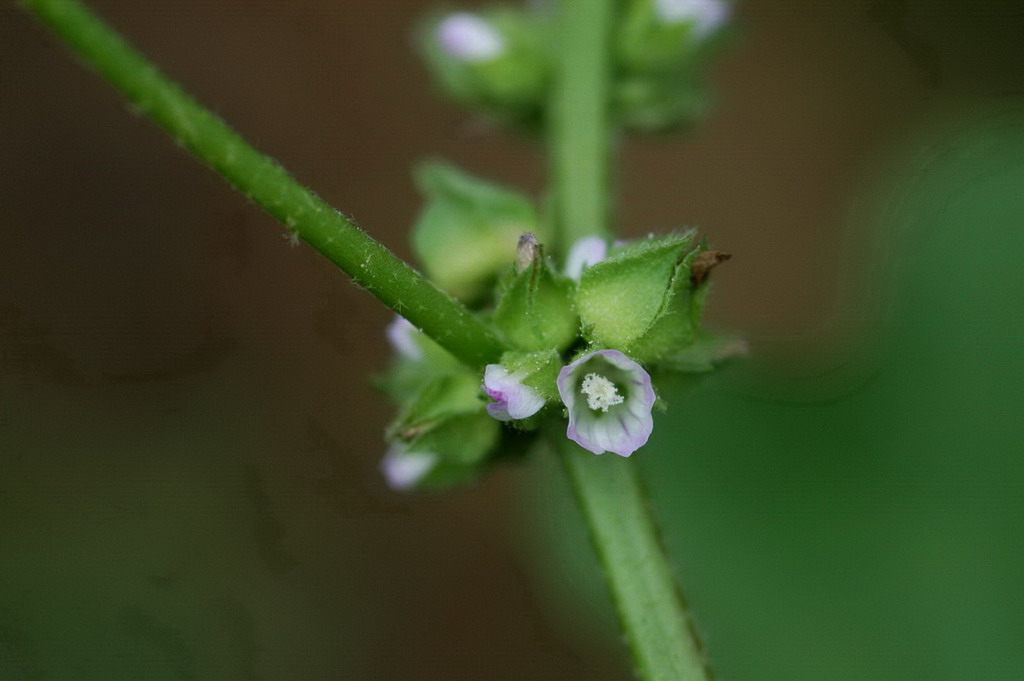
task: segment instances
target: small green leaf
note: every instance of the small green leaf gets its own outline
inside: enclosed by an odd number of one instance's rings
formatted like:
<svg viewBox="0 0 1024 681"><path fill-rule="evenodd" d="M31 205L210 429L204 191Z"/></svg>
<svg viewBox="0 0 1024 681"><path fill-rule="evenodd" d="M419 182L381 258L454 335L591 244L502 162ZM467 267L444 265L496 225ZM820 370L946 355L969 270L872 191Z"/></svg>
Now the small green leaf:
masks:
<svg viewBox="0 0 1024 681"><path fill-rule="evenodd" d="M631 244L613 253L612 257L587 269L582 275L576 300L585 335L596 344L612 348L628 348L643 336L666 311L673 295L673 285L678 279L677 274L686 249L692 239L692 232L659 238L653 238Z"/></svg>
<svg viewBox="0 0 1024 681"><path fill-rule="evenodd" d="M494 322L510 344L524 351L564 350L578 337L579 321L573 302L575 284L572 280L553 272L547 261L541 258L513 277L501 295L494 316Z"/></svg>
<svg viewBox="0 0 1024 681"><path fill-rule="evenodd" d="M446 163L433 162L421 165L416 172L417 183L428 200L413 229L413 247L429 275L442 288L465 301L477 298L493 283L499 273L514 261L517 241L524 232L538 230L537 212L529 198L513 190L475 178Z"/></svg>

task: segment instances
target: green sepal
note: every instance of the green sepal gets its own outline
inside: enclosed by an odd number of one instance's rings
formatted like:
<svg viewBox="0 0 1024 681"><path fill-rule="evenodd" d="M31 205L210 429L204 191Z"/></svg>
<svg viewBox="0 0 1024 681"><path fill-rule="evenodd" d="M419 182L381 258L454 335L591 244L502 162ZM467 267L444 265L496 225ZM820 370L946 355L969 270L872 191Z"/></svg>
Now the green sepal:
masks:
<svg viewBox="0 0 1024 681"><path fill-rule="evenodd" d="M667 22L659 16L656 9L656 0L630 0L617 26L614 40L616 60L622 70L640 73L666 72L697 68L726 43L731 31L727 24L706 35L696 35L694 21Z"/></svg>
<svg viewBox="0 0 1024 681"><path fill-rule="evenodd" d="M561 357L555 349L549 349L544 351L534 352L524 352L510 351L503 354L501 360L501 365L511 373L524 375L520 382L534 390L549 402L556 402L560 400L556 381L563 364Z"/></svg>
<svg viewBox="0 0 1024 681"><path fill-rule="evenodd" d="M436 489L467 481L477 476L482 463L495 448L500 436L500 424L486 413L480 389L480 377L470 371L434 377L410 400L388 430L387 439L397 442L404 455L415 453L434 455L437 460L426 475L414 486L418 489Z"/></svg>
<svg viewBox="0 0 1024 681"><path fill-rule="evenodd" d="M512 346L523 351L564 350L577 338L579 331L579 319L574 305L575 281L554 272L546 258L538 258L520 272L513 275L502 290L494 315L494 323Z"/></svg>
<svg viewBox="0 0 1024 681"><path fill-rule="evenodd" d="M576 301L585 336L596 346L623 349L628 349L639 341L666 312L682 275L680 270L687 248L692 240L692 232L634 242L612 253L608 259L585 270L580 280Z"/></svg>
<svg viewBox="0 0 1024 681"><path fill-rule="evenodd" d="M538 232L538 216L529 198L515 191L471 176L446 163L430 162L419 165L415 174L418 186L428 200L413 229L412 245L428 274L439 286L460 299L469 300L477 298L491 286L499 273L515 260L517 240L526 231Z"/></svg>
<svg viewBox="0 0 1024 681"><path fill-rule="evenodd" d="M524 11L516 7L494 7L477 12L478 16L489 23L502 38L505 47L502 53L491 59L480 61L465 61L448 54L438 42L438 27L448 14L435 13L423 23L418 40L425 61L444 92L456 100L492 115L509 120L535 121L545 103L552 70L552 59L547 46L547 29L540 15Z"/></svg>
<svg viewBox="0 0 1024 681"><path fill-rule="evenodd" d="M450 374L442 374L429 379L408 402L389 429L388 436L411 442L423 434L437 427L446 420L454 416L477 413L484 410L484 403L480 391L481 381L479 376L469 371Z"/></svg>
<svg viewBox="0 0 1024 681"><path fill-rule="evenodd" d="M692 126L701 120L709 107L710 99L703 84L692 70L685 70L678 73L624 74L614 82L611 97L612 115L619 124L629 129L647 133L660 132Z"/></svg>
<svg viewBox="0 0 1024 681"><path fill-rule="evenodd" d="M688 252L677 264L667 291L665 302L659 315L646 331L632 344L625 349L627 353L642 364L655 364L665 357L692 343L700 329L700 309L695 312L694 297L691 284L691 270L690 265L703 248L702 246Z"/></svg>
<svg viewBox="0 0 1024 681"><path fill-rule="evenodd" d="M428 431L417 436L402 446L403 452L429 454L438 458L430 469L414 486L419 490L438 490L472 481L480 475L491 455L495 454L501 437L501 424L482 411L477 413L449 416Z"/></svg>
<svg viewBox="0 0 1024 681"><path fill-rule="evenodd" d="M410 450L436 453L441 463L460 468L476 465L483 461L496 445L500 436L501 424L484 412L473 414L465 414L447 418L435 428L418 437L409 444Z"/></svg>
<svg viewBox="0 0 1024 681"><path fill-rule="evenodd" d="M621 66L633 71L649 71L679 68L691 60L698 45L694 32L693 22L665 22L657 14L654 0L631 0L625 10L625 15L617 26L615 40L616 56Z"/></svg>

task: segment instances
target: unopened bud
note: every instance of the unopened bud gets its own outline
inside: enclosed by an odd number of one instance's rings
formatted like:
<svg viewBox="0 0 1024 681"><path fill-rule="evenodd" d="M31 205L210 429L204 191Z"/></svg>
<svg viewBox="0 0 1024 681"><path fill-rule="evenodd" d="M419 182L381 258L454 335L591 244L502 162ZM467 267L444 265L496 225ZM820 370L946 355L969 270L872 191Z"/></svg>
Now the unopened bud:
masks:
<svg viewBox="0 0 1024 681"><path fill-rule="evenodd" d="M517 246L517 262L516 271L521 272L528 268L536 262L542 257L542 247L535 235L531 232L525 232L519 239Z"/></svg>
<svg viewBox="0 0 1024 681"><path fill-rule="evenodd" d="M438 27L438 40L445 51L452 57L467 62L479 62L493 60L505 51L505 42L501 35L490 22L474 14L466 12L459 12L450 15L442 21Z"/></svg>
<svg viewBox="0 0 1024 681"><path fill-rule="evenodd" d="M730 10L729 5L721 0L656 0L655 9L659 18L666 23L675 24L689 21L693 23L694 33L698 38L704 37L724 25L729 18Z"/></svg>

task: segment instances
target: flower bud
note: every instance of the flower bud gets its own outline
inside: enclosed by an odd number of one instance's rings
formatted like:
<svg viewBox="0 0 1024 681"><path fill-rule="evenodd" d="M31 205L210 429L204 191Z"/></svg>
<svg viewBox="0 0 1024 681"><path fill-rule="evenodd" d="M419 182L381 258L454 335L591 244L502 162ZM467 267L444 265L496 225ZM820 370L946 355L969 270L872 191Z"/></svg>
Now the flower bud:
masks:
<svg viewBox="0 0 1024 681"><path fill-rule="evenodd" d="M676 281L688 281L689 271L681 266L693 234L678 234L634 242L612 253L608 259L593 266L583 272L576 295L576 305L585 335L598 346L623 349L629 352L630 347L639 342L666 312L674 293Z"/></svg>
<svg viewBox="0 0 1024 681"><path fill-rule="evenodd" d="M428 21L420 41L428 65L444 90L455 99L500 117L517 120L528 120L536 117L545 100L550 71L550 62L539 17L526 11L511 7L501 7L478 13L457 12Z"/></svg>
<svg viewBox="0 0 1024 681"><path fill-rule="evenodd" d="M529 267L514 275L501 294L494 315L495 324L512 346L523 351L565 350L577 337L579 332L579 319L573 304L574 286L571 280L553 272L546 260L533 260Z"/></svg>
<svg viewBox="0 0 1024 681"><path fill-rule="evenodd" d="M730 6L721 0L655 0L654 5L655 14L666 24L689 24L694 37L700 39L720 28L728 21L730 14Z"/></svg>
<svg viewBox="0 0 1024 681"><path fill-rule="evenodd" d="M552 349L547 351L528 353L509 351L502 356L501 364L488 365L485 370L483 386L485 393L494 401L487 405L488 414L501 421L522 420L531 417L544 407L546 403L558 399L555 382L562 365L559 354Z"/></svg>
<svg viewBox="0 0 1024 681"><path fill-rule="evenodd" d="M431 279L448 292L464 301L473 301L487 291L502 270L506 270L514 260L519 239L524 232L536 232L539 228L537 215L532 202L526 197L514 191L470 176L449 165L438 163L421 165L416 174L420 189L426 196L426 204L413 229L413 247Z"/></svg>
<svg viewBox="0 0 1024 681"><path fill-rule="evenodd" d="M505 40L492 24L480 16L467 12L458 12L445 17L437 27L437 40L444 51L454 59L469 62L485 62L499 57L505 51Z"/></svg>
<svg viewBox="0 0 1024 681"><path fill-rule="evenodd" d="M574 280L579 281L584 269L600 262L607 257L608 245L606 240L597 236L587 236L577 240L570 249L566 260L565 275Z"/></svg>
<svg viewBox="0 0 1024 681"><path fill-rule="evenodd" d="M476 476L484 462L498 445L500 425L486 413L479 392L479 380L476 373L466 372L435 376L407 401L403 411L389 428L388 437L391 445L382 463L382 470L391 485L399 489L435 488L468 480Z"/></svg>

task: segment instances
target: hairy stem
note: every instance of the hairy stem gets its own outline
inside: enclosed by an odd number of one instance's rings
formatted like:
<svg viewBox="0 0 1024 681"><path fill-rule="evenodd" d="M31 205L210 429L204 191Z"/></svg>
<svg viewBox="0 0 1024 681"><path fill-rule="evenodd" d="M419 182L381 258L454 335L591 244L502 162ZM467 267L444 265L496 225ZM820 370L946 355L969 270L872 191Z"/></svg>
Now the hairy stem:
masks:
<svg viewBox="0 0 1024 681"><path fill-rule="evenodd" d="M598 457L563 438L559 445L559 453L588 526L639 675L645 681L708 681L711 677L703 657L699 639L688 617L683 600L666 557L634 462L609 454Z"/></svg>
<svg viewBox="0 0 1024 681"><path fill-rule="evenodd" d="M210 111L201 106L77 0L19 0L69 45L82 60L103 76L143 113L151 118L203 162L350 275L359 284L402 315L467 364L478 367L498 359L502 349L500 343L481 321L356 226L353 221L323 201L274 161L254 148Z"/></svg>
<svg viewBox="0 0 1024 681"><path fill-rule="evenodd" d="M644 681L708 681L710 674L705 664L696 632L689 622L684 601L672 573L633 461L608 454L598 458L558 434L554 440L587 524L639 674ZM551 148L556 186L557 223L564 244L591 234L606 235L611 137L608 125L609 32L614 0L564 0L562 7L562 51L553 104Z"/></svg>

